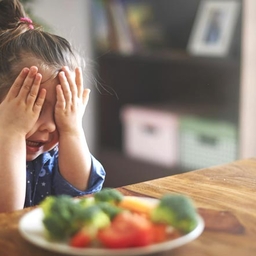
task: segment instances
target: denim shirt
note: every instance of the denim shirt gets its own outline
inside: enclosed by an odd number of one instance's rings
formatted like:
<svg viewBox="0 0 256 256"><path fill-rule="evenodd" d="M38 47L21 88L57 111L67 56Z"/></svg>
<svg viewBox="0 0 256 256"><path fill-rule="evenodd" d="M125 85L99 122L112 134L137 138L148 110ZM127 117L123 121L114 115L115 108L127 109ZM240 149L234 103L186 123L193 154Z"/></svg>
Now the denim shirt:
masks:
<svg viewBox="0 0 256 256"><path fill-rule="evenodd" d="M73 197L88 194L94 193L102 189L103 184L105 179L105 173L104 169L99 161L97 161L91 154L91 161L92 161L90 177L89 176L88 186L87 190L81 191L72 186L68 181L63 178L59 171L58 166L58 147L56 147L49 152L45 152L34 160L27 163L26 170L27 177L26 178L26 195L24 207L32 206L38 204L46 197L50 195L58 195L65 194L69 195Z"/></svg>

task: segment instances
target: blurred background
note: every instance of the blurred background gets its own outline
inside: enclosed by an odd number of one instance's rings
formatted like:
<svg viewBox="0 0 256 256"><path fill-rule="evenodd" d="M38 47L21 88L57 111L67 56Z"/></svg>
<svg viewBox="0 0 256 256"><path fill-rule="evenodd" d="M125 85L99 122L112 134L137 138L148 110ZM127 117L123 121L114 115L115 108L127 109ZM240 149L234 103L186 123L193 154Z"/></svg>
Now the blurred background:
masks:
<svg viewBox="0 0 256 256"><path fill-rule="evenodd" d="M68 39L83 56L88 63L85 75L85 83L92 91L84 119L84 126L87 139L92 152L103 164L107 172L105 186L114 187L230 162L242 158L255 156L256 145L254 109L255 105L255 45L256 41L254 29L256 9L256 0L71 0L27 0L25 4L34 19L47 29Z"/></svg>

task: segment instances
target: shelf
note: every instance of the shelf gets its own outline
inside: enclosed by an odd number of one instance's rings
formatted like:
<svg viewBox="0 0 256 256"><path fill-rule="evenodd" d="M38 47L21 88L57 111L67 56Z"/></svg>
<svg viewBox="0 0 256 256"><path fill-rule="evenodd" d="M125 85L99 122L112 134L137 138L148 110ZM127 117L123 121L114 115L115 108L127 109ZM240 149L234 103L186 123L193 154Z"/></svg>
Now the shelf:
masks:
<svg viewBox="0 0 256 256"><path fill-rule="evenodd" d="M194 65L196 64L200 65L204 64L208 66L213 66L217 65L232 67L236 68L240 64L240 60L238 56L236 57L229 56L224 58L218 57L211 57L193 56L189 54L184 50L168 49L170 50L147 51L143 51L131 54L124 54L117 52L97 53L96 59L100 62L103 60L110 61L134 61L151 63L158 62L165 63L171 62L180 63L184 62L185 63L189 63Z"/></svg>
<svg viewBox="0 0 256 256"><path fill-rule="evenodd" d="M188 40L190 36L193 23L200 0L166 0L156 1L142 0L141 2L149 3L153 7L157 23L161 25L164 32L166 41L161 47L138 47L128 54L121 53L120 48L113 48L110 52L104 48L104 52L98 52L99 48L95 48L96 71L99 79L98 87L101 91L98 98L99 124L98 142L99 158L107 170L107 176L105 186L115 187L134 183L187 171L178 166L171 168L165 168L127 157L122 153L123 143L123 126L120 114L125 105L155 105L159 104L168 105L179 105L191 115L199 115L191 112L189 106L193 106L192 109L201 109L206 110L206 117L213 120L231 122L239 130L240 120L240 110L241 104L240 100L242 69L241 47L242 29L242 12L239 18L227 57L193 56L187 50Z"/></svg>
<svg viewBox="0 0 256 256"><path fill-rule="evenodd" d="M113 96L109 92L104 92L99 95L99 135L100 147L112 147L121 150L121 136L122 126L120 118L120 111L125 104L155 104L160 103L164 104L193 105L201 107L206 105L210 105L214 108L219 109L217 118L221 118L235 123L238 123L240 75L240 62L228 60L201 58L182 58L174 57L167 61L150 61L147 57L135 56L123 56L119 54L108 54L99 59L99 72L101 79L106 87L114 92Z"/></svg>

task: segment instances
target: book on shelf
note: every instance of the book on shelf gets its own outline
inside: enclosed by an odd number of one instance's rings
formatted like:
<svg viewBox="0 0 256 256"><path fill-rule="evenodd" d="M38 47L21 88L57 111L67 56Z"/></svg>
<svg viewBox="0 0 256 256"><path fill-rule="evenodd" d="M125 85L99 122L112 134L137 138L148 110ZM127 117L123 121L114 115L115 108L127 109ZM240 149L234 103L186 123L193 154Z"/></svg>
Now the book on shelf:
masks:
<svg viewBox="0 0 256 256"><path fill-rule="evenodd" d="M123 1L119 0L105 0L105 1L109 15L109 18L112 29L112 34L113 38L117 41L114 44L117 48L118 51L125 54L129 54L134 52L135 48L134 41L131 30L127 18L125 6Z"/></svg>
<svg viewBox="0 0 256 256"><path fill-rule="evenodd" d="M162 26L158 23L153 7L151 3L147 1L134 1L126 0L126 7L127 19L131 29L136 42L137 48L139 50L151 50L160 46L160 47L164 45L164 34Z"/></svg>
<svg viewBox="0 0 256 256"><path fill-rule="evenodd" d="M124 54L130 54L134 52L135 46L126 14L126 10L123 1L117 0L92 0L92 31L95 48L101 51L111 51L120 52Z"/></svg>
<svg viewBox="0 0 256 256"><path fill-rule="evenodd" d="M105 6L104 0L94 0L90 3L92 3L91 7L92 13L92 32L93 42L95 49L100 51L104 51L109 48L110 44L109 39L109 29L110 27L108 17Z"/></svg>
<svg viewBox="0 0 256 256"><path fill-rule="evenodd" d="M146 1L120 0L94 0L93 2L94 8L93 17L95 41L99 49L105 51L116 51L125 54L131 54L137 51L153 48L157 45L161 45L163 42L163 32L156 20L154 16L154 11L151 5Z"/></svg>

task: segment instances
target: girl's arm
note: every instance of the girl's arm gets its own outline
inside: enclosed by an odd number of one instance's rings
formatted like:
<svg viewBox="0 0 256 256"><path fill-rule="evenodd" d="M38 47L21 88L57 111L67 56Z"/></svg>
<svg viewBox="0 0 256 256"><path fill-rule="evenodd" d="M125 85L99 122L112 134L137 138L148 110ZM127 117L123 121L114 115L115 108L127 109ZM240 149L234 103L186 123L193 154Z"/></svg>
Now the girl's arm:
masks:
<svg viewBox="0 0 256 256"><path fill-rule="evenodd" d="M57 97L57 101L55 109L55 119L58 131L59 131L59 168L60 172L65 179L75 187L80 190L86 190L90 174L91 166L91 156L87 144L82 125L82 119L89 97L90 89L83 89L83 82L81 69L76 67L75 74L69 71L65 66L59 74L60 84L56 86Z"/></svg>
<svg viewBox="0 0 256 256"><path fill-rule="evenodd" d="M22 209L24 205L26 185L26 135L32 128L38 118L45 98L46 92L45 90L39 91L41 79L41 75L37 73L37 67L31 67L30 70L27 68L23 69L15 81L4 100L0 103L0 185L1 194L0 201L0 212L13 211L13 210Z"/></svg>
<svg viewBox="0 0 256 256"><path fill-rule="evenodd" d="M6 212L15 210L22 209L24 205L26 185L26 153L25 136L17 134L10 135L6 134L3 134L7 131L1 127L0 130L0 166L0 189L1 193L0 202L0 212Z"/></svg>

